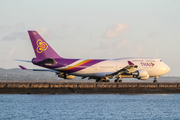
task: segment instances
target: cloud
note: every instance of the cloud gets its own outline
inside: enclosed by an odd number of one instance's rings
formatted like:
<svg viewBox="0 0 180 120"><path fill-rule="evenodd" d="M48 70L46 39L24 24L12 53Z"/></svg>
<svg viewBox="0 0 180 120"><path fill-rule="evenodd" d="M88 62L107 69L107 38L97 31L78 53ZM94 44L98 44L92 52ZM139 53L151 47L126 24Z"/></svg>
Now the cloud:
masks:
<svg viewBox="0 0 180 120"><path fill-rule="evenodd" d="M42 36L46 35L47 33L48 35L48 29L46 27L42 27L40 28L36 28L36 31Z"/></svg>
<svg viewBox="0 0 180 120"><path fill-rule="evenodd" d="M70 30L70 27L67 23L63 22L59 22L61 23L57 23L56 25L58 33L59 33L58 36L60 38L66 39L66 38L74 35L71 30L73 29Z"/></svg>
<svg viewBox="0 0 180 120"><path fill-rule="evenodd" d="M153 56L155 58L159 58L160 56L160 51L156 51Z"/></svg>
<svg viewBox="0 0 180 120"><path fill-rule="evenodd" d="M27 32L12 32L2 38L1 40L5 40L3 41L8 40L22 40L27 39Z"/></svg>
<svg viewBox="0 0 180 120"><path fill-rule="evenodd" d="M5 36L0 39L2 40L6 40L4 41L9 40L22 40L27 39L27 31L24 31L26 28L24 24L25 23L19 23L13 26L3 25L0 26L0 30L1 36Z"/></svg>
<svg viewBox="0 0 180 120"><path fill-rule="evenodd" d="M137 45L134 55L134 57L139 57L143 50L144 49L140 46L142 45Z"/></svg>
<svg viewBox="0 0 180 120"><path fill-rule="evenodd" d="M57 23L56 26L61 29L68 29L70 26L66 23Z"/></svg>
<svg viewBox="0 0 180 120"><path fill-rule="evenodd" d="M127 41L127 39L123 39L122 41L118 41L117 43L117 41L113 43L114 47L119 49L120 48L124 47L126 45Z"/></svg>
<svg viewBox="0 0 180 120"><path fill-rule="evenodd" d="M128 41L127 39L124 39L120 40L115 40L109 41L109 40L101 42L100 46L99 46L98 50L95 51L100 51L95 53L94 52L93 57L95 54L97 58L110 59L114 58L118 58L120 57L118 56L123 54L124 56L124 53L127 53L127 47L129 47L125 45L128 45Z"/></svg>
<svg viewBox="0 0 180 120"><path fill-rule="evenodd" d="M0 27L0 33L3 33L11 30L12 28L12 26L2 25Z"/></svg>
<svg viewBox="0 0 180 120"><path fill-rule="evenodd" d="M128 42L127 39L122 39L124 40L116 40L112 42L112 41L103 42L101 43L99 48L102 49L120 49L124 47L127 43Z"/></svg>
<svg viewBox="0 0 180 120"><path fill-rule="evenodd" d="M148 37L151 38L159 36L159 32L153 32L149 34Z"/></svg>
<svg viewBox="0 0 180 120"><path fill-rule="evenodd" d="M11 47L7 53L6 52L5 58L8 59L12 57L16 50L16 48L15 47Z"/></svg>
<svg viewBox="0 0 180 120"><path fill-rule="evenodd" d="M26 28L24 24L22 23L18 23L18 24L14 26L6 25L1 25L0 28L0 33L3 33L13 31L21 31Z"/></svg>
<svg viewBox="0 0 180 120"><path fill-rule="evenodd" d="M103 38L114 39L112 38L116 38L120 35L118 34L129 31L129 29L128 24L115 24L113 25L107 29L103 35Z"/></svg>
<svg viewBox="0 0 180 120"><path fill-rule="evenodd" d="M35 29L39 34L42 38L47 39L48 38L52 38L53 34L53 32L49 29L46 27L40 27Z"/></svg>
<svg viewBox="0 0 180 120"><path fill-rule="evenodd" d="M25 24L24 23L20 23L14 26L14 30L19 30L20 31L26 29Z"/></svg>

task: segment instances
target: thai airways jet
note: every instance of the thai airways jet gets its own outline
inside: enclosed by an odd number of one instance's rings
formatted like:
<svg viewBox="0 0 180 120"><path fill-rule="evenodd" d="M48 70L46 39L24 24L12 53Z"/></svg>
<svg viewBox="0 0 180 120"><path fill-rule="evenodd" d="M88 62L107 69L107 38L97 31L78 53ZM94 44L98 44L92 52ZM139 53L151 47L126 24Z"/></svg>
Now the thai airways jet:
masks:
<svg viewBox="0 0 180 120"><path fill-rule="evenodd" d="M76 75L77 76L82 77L82 79L86 78L91 79L95 79L97 83L98 82L109 82L109 79L111 79L115 78L115 82L122 82L122 78L136 78L140 80L146 80L150 77L154 77L154 82L158 82L157 81L158 76L164 75L170 71L170 68L164 63L159 59L151 58L139 58L133 57L129 58L109 59L71 59L63 58L57 54L45 40L35 31L28 31L30 39L32 43L36 57L32 59L33 60L29 62L31 62L35 65L43 67L49 69L32 69L30 70L37 71L48 71L55 72L58 76L59 77L66 79L74 79ZM20 68L24 70L29 70L24 67L20 65Z"/></svg>

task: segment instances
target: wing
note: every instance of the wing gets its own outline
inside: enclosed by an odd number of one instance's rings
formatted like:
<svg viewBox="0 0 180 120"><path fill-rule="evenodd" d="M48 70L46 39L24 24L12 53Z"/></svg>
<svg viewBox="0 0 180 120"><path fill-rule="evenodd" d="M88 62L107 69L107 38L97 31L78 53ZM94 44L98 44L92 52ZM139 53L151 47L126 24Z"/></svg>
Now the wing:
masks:
<svg viewBox="0 0 180 120"><path fill-rule="evenodd" d="M115 77L123 74L127 74L132 75L130 74L138 69L136 69L138 66L134 64L130 61L128 61L128 65L125 67L111 74L108 75L106 75L110 77L115 76Z"/></svg>
<svg viewBox="0 0 180 120"><path fill-rule="evenodd" d="M54 72L58 74L62 72L60 72L55 70L47 69L28 69L20 65L19 66L22 70L26 70L39 71L47 71Z"/></svg>

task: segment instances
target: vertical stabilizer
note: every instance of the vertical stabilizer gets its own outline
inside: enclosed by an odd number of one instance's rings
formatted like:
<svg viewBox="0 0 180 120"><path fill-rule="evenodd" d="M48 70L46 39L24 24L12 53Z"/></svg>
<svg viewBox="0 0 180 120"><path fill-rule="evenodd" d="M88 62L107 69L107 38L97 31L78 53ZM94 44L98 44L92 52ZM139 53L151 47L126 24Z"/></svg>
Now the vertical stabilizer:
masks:
<svg viewBox="0 0 180 120"><path fill-rule="evenodd" d="M31 39L32 45L37 58L61 58L51 47L36 31L28 31L30 39Z"/></svg>

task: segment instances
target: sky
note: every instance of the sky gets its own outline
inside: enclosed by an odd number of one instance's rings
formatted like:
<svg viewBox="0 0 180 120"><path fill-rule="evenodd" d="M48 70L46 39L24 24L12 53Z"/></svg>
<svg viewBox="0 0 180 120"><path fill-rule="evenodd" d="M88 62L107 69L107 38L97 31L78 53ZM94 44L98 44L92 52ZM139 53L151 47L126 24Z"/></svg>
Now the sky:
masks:
<svg viewBox="0 0 180 120"><path fill-rule="evenodd" d="M13 68L17 68L19 64L26 66L24 67L34 68L34 64L18 62L13 60L14 59L30 60L35 56L27 31L30 30L36 30L60 56L65 58L100 59L111 59L127 57L153 57L162 59L172 70L165 76L180 76L179 72L180 64L180 12L180 0L0 0L0 63L0 67L6 69Z"/></svg>

